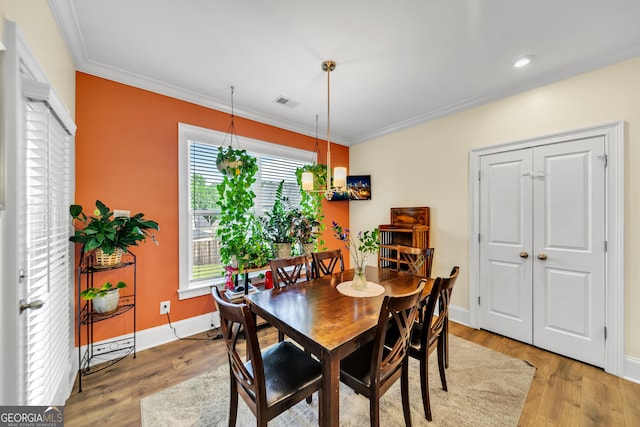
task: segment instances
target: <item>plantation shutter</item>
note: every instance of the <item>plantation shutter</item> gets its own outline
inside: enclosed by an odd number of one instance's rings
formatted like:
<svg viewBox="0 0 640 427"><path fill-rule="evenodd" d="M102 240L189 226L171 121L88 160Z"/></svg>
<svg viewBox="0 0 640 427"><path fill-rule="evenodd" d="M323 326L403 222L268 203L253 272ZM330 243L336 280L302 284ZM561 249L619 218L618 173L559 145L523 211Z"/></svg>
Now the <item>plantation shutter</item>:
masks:
<svg viewBox="0 0 640 427"><path fill-rule="evenodd" d="M25 404L30 405L63 405L69 392L68 387L71 365L71 287L73 286L71 248L69 241L69 219L71 163L71 137L52 113L45 102L25 102L24 195L19 236L23 240L19 246L24 248L25 271L23 284L27 301L42 300L45 304L40 310L26 310L23 314L25 318Z"/></svg>
<svg viewBox="0 0 640 427"><path fill-rule="evenodd" d="M291 207L299 207L301 200L300 188L297 182L296 169L306 164L296 160L264 155L260 157L262 206L262 213L269 211L273 206L275 199L275 194L279 184L283 179L285 182L283 188L283 196L287 197L291 203Z"/></svg>
<svg viewBox="0 0 640 427"><path fill-rule="evenodd" d="M217 146L198 142L190 141L189 145L190 167L190 175L189 198L190 202L189 215L191 222L191 250L190 254L191 274L190 280L221 276L222 270L219 249L219 242L216 236L217 215L220 211L216 203L218 196L217 185L223 181L223 174L216 168Z"/></svg>

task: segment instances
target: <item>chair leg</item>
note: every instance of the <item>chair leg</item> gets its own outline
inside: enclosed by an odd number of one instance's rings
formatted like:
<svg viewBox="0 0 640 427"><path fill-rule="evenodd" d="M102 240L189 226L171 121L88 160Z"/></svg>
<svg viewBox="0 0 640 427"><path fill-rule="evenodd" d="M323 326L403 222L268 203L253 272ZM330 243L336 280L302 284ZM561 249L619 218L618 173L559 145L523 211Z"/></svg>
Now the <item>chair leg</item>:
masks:
<svg viewBox="0 0 640 427"><path fill-rule="evenodd" d="M444 324L443 332L442 332L446 338L445 341L445 368L449 368L449 320L448 315L447 317Z"/></svg>
<svg viewBox="0 0 640 427"><path fill-rule="evenodd" d="M369 397L370 401L370 427L380 427L379 408L379 402L380 396L379 392L371 392Z"/></svg>
<svg viewBox="0 0 640 427"><path fill-rule="evenodd" d="M309 395L306 399L306 402L309 404L313 403L312 402L312 400L313 394ZM305 350L305 353L310 356L311 356L311 353L309 351Z"/></svg>
<svg viewBox="0 0 640 427"><path fill-rule="evenodd" d="M428 378L428 354L421 354L420 369L421 383L423 406L425 417L428 421L432 421L432 415L430 406Z"/></svg>
<svg viewBox="0 0 640 427"><path fill-rule="evenodd" d="M409 389L408 366L409 361L407 357L404 363L402 370L401 383L401 391L403 410L405 422L405 427L412 427L410 408L409 397Z"/></svg>
<svg viewBox="0 0 640 427"><path fill-rule="evenodd" d="M236 427L238 404L238 397L237 384L232 376L231 382L230 393L230 399L229 420L229 424L228 422L229 427Z"/></svg>
<svg viewBox="0 0 640 427"><path fill-rule="evenodd" d="M438 340L438 346L437 350L438 356L438 364L440 376L442 387L444 391L448 391L447 388L446 378L445 371L446 363L445 358L446 360L446 336L441 335Z"/></svg>
<svg viewBox="0 0 640 427"><path fill-rule="evenodd" d="M284 334L280 331L278 331L278 341L281 342L284 340Z"/></svg>

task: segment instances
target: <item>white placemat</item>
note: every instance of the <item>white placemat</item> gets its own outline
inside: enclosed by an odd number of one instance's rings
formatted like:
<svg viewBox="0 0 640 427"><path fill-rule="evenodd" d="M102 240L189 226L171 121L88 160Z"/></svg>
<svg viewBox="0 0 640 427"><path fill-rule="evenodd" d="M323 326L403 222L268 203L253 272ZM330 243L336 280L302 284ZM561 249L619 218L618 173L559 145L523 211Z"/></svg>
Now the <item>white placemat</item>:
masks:
<svg viewBox="0 0 640 427"><path fill-rule="evenodd" d="M355 290L352 286L352 281L341 282L341 283L337 285L337 290L344 295L355 297L374 297L380 295L386 291L384 287L376 283L371 282L367 281L367 288L363 290Z"/></svg>

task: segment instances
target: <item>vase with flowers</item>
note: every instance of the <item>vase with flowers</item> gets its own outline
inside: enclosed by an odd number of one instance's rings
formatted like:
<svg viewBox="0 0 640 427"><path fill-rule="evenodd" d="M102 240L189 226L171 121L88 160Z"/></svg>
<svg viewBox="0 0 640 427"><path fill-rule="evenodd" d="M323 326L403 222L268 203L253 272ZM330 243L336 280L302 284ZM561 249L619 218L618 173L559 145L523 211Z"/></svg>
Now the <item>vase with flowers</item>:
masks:
<svg viewBox="0 0 640 427"><path fill-rule="evenodd" d="M372 230L361 231L354 237L350 230L342 227L334 221L332 221L332 229L336 238L344 243L349 252L354 263L354 276L352 282L352 287L356 290L364 290L368 287L365 273L366 262L369 255L378 251L380 246L379 233L378 227Z"/></svg>

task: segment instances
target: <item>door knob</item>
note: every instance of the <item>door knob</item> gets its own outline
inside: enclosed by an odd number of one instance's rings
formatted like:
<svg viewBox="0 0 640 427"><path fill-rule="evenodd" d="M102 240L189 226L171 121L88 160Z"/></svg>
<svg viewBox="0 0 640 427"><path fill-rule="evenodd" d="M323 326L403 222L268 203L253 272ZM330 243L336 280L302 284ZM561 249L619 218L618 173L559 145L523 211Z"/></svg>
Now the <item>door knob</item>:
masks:
<svg viewBox="0 0 640 427"><path fill-rule="evenodd" d="M44 304L45 303L41 300L37 300L30 302L32 303L28 303L23 299L19 301L19 309L20 315L24 310L29 309L40 309Z"/></svg>
<svg viewBox="0 0 640 427"><path fill-rule="evenodd" d="M524 259L528 258L529 254L525 251L521 251L523 252L519 252L521 253L519 254L521 258L526 258Z"/></svg>
<svg viewBox="0 0 640 427"><path fill-rule="evenodd" d="M545 260L547 259L547 255L543 253L540 254L536 257L541 260Z"/></svg>

